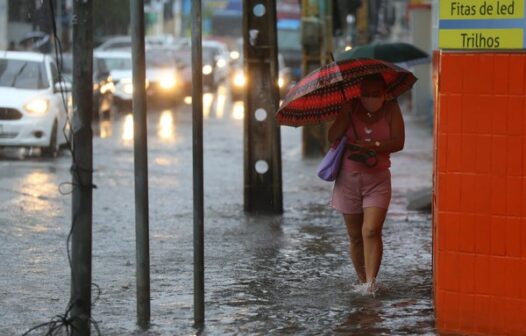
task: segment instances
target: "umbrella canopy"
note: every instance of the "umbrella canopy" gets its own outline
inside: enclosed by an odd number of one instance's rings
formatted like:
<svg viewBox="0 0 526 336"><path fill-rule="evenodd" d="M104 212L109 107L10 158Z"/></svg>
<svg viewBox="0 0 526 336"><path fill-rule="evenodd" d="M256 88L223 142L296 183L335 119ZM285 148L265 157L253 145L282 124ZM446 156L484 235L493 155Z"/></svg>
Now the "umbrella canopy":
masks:
<svg viewBox="0 0 526 336"><path fill-rule="evenodd" d="M412 73L391 63L373 59L355 59L343 61L336 61L315 70L305 77L288 92L275 116L279 124L291 126L301 126L309 124L315 124L334 119L340 112L342 103L347 100L359 97L361 93L360 86L361 81L369 75L376 74L381 74L386 82L386 99L393 99L411 88L417 79Z"/></svg>
<svg viewBox="0 0 526 336"><path fill-rule="evenodd" d="M340 53L335 57L337 61L352 59L366 58L370 58L382 60L393 63L417 64L430 62L430 57L427 53L408 43L384 43L382 44L369 44L355 47L347 51Z"/></svg>

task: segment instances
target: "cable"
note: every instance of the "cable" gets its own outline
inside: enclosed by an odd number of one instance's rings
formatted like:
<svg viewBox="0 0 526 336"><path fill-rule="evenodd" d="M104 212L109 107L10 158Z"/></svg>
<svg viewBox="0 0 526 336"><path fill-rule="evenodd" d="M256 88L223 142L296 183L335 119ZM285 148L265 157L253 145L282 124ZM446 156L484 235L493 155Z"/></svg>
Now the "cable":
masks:
<svg viewBox="0 0 526 336"><path fill-rule="evenodd" d="M71 154L73 163L71 169L72 174L75 174L77 183L67 182L59 184L59 192L63 195L71 194L77 187L97 189L95 184L85 185L81 178L80 172L86 172L93 173L93 169L87 169L83 168L77 164L74 147L67 129L73 130L70 117L68 102L68 97L66 96L65 89L62 85L65 83L63 75L63 53L61 41L58 35L57 30L53 0L48 0L52 24L54 45L54 50L58 74L58 79L61 86L60 92L63 106L66 112L66 123L62 129L66 142L67 148ZM46 336L65 335L70 335L75 328L73 324L77 318L70 315L76 301L71 298L64 313L54 316L51 320L33 327L22 335L26 336L33 332L43 328L47 328ZM73 215L72 224L66 242L66 248L70 270L72 267L72 262L70 250L70 242L77 219L76 211ZM97 289L97 296L91 303L91 307L97 302L102 292L100 288L96 283L90 284ZM100 336L101 334L98 324L93 318L89 317L88 321L95 329ZM65 185L72 185L71 191L65 192L61 189Z"/></svg>

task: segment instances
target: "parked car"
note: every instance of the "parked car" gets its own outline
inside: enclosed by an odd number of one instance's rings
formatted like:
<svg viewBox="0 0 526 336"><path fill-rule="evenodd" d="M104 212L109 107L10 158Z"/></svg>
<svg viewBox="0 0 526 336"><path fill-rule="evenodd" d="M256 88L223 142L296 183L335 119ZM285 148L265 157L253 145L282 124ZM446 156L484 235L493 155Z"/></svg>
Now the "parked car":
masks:
<svg viewBox="0 0 526 336"><path fill-rule="evenodd" d="M212 51L203 47L202 52L202 65L203 63L202 71L203 77L202 75L203 86L205 91L215 91L224 79L222 74L218 70L217 62ZM182 65L180 67L180 72L183 83L183 91L187 97L192 94L192 63L191 50L188 45L180 45L176 51L176 57Z"/></svg>
<svg viewBox="0 0 526 336"><path fill-rule="evenodd" d="M181 72L185 65L178 61L177 52L174 48L168 47L151 47L146 49L146 76L148 83L148 96L152 101L171 104L180 102L184 96L185 84Z"/></svg>
<svg viewBox="0 0 526 336"><path fill-rule="evenodd" d="M66 143L66 139L62 131L65 126L67 118L67 110L64 101L68 101L68 92L71 88L68 83L60 82L56 64L51 56L32 52L0 52L0 147L10 146L23 147L40 147L44 156L55 156L58 152L59 146Z"/></svg>
<svg viewBox="0 0 526 336"><path fill-rule="evenodd" d="M97 120L104 116L109 116L112 110L114 97L115 87L111 75L106 66L104 59L95 59L93 65L93 118ZM73 61L72 54L64 53L62 59L62 69L63 75L68 82L73 83Z"/></svg>
<svg viewBox="0 0 526 336"><path fill-rule="evenodd" d="M94 54L94 64L103 64L106 70L109 71L111 77L114 84L113 102L120 109L130 109L132 105L133 93L132 68L132 59L131 52L127 51L96 51Z"/></svg>

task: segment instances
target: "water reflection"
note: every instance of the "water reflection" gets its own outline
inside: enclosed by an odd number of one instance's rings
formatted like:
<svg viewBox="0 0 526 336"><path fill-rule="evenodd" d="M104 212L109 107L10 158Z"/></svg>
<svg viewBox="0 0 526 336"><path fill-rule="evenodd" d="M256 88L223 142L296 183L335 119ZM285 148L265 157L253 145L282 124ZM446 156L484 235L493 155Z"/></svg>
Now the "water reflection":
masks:
<svg viewBox="0 0 526 336"><path fill-rule="evenodd" d="M233 106L233 110L232 115L233 119L238 120L243 120L244 118L245 111L244 110L244 102L242 101L236 101Z"/></svg>
<svg viewBox="0 0 526 336"><path fill-rule="evenodd" d="M99 130L100 138L103 139L108 138L112 136L112 124L110 120L101 120L99 123Z"/></svg>
<svg viewBox="0 0 526 336"><path fill-rule="evenodd" d="M204 120L209 119L213 105L214 99L214 95L211 93L207 93L203 94L203 118L206 119Z"/></svg>
<svg viewBox="0 0 526 336"><path fill-rule="evenodd" d="M157 133L160 139L167 142L171 142L175 139L175 135L176 131L174 121L173 115L173 111L169 110L163 110L161 113L157 129Z"/></svg>
<svg viewBox="0 0 526 336"><path fill-rule="evenodd" d="M389 329L382 325L384 320L379 312L382 308L382 303L377 299L367 297L353 300L352 305L354 307L352 311L348 316L346 320L339 326L335 330L337 335L351 335L363 333L365 335L389 335L391 334Z"/></svg>
<svg viewBox="0 0 526 336"><path fill-rule="evenodd" d="M216 118L221 119L222 119L225 113L225 109L227 97L228 92L227 92L226 88L222 87L218 89L217 96L216 108L215 110L216 114Z"/></svg>
<svg viewBox="0 0 526 336"><path fill-rule="evenodd" d="M124 119L122 136L121 138L123 142L128 143L133 141L134 137L134 130L133 115L131 114L127 114Z"/></svg>
<svg viewBox="0 0 526 336"><path fill-rule="evenodd" d="M32 213L44 211L48 211L51 209L51 205L48 196L53 195L57 193L57 185L52 180L50 174L40 171L34 171L26 176L21 183L22 187L20 191L24 195L21 201L25 212ZM31 196L31 198L26 198L27 196Z"/></svg>

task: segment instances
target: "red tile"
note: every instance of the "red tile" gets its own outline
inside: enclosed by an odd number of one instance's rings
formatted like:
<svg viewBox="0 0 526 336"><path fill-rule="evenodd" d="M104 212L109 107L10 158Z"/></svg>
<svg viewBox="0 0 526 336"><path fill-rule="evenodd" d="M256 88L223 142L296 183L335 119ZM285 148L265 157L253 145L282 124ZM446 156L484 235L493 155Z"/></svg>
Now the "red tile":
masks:
<svg viewBox="0 0 526 336"><path fill-rule="evenodd" d="M476 239L475 235L477 230L477 226L475 222L475 216L473 215L467 214L463 213L465 214L460 215L459 222L459 237L461 237L459 240L459 251L464 252L470 253L474 253L475 249L475 239Z"/></svg>
<svg viewBox="0 0 526 336"><path fill-rule="evenodd" d="M478 93L483 91L484 87L480 78L480 57L477 55L465 55L463 62L463 86L462 90L464 94L471 93Z"/></svg>
<svg viewBox="0 0 526 336"><path fill-rule="evenodd" d="M491 300L489 296L480 296L478 295L474 297L474 303L476 307L476 315L479 317L475 326L475 332L480 333L488 336L491 329L491 323L492 317L490 314L490 310Z"/></svg>
<svg viewBox="0 0 526 336"><path fill-rule="evenodd" d="M437 138L437 145L440 150L436 150L435 152L436 156L435 157L437 158L435 163L438 170L438 172L445 172L447 168L447 138L448 138L446 133L439 133L438 137Z"/></svg>
<svg viewBox="0 0 526 336"><path fill-rule="evenodd" d="M524 218L526 218L526 175L524 176L523 176L521 184L522 184L521 192L521 196L523 201L521 205L521 216Z"/></svg>
<svg viewBox="0 0 526 336"><path fill-rule="evenodd" d="M490 241L491 250L491 254L495 256L504 256L506 253L506 237L505 232L507 223L506 222L506 217L500 216L493 216L491 219L490 230L491 234Z"/></svg>
<svg viewBox="0 0 526 336"><path fill-rule="evenodd" d="M433 240L437 245L439 251L447 251L449 242L448 241L448 232L449 228L448 225L450 213L445 213L441 211L437 215L437 220L435 224L437 232Z"/></svg>
<svg viewBox="0 0 526 336"><path fill-rule="evenodd" d="M521 241L521 256L525 261L526 259L526 217L523 216L521 219L520 229ZM524 280L525 282L523 283L526 283L526 278ZM525 265L526 267L526 262ZM525 274L526 276L526 271ZM526 285L525 288L526 290Z"/></svg>
<svg viewBox="0 0 526 336"><path fill-rule="evenodd" d="M447 183L448 177L449 175L445 173L438 173L436 177L436 193L435 197L436 205L435 211L443 211L447 210L448 205L447 192Z"/></svg>
<svg viewBox="0 0 526 336"><path fill-rule="evenodd" d="M506 192L507 180L505 176L491 176L491 208L492 214L499 215L506 215Z"/></svg>
<svg viewBox="0 0 526 336"><path fill-rule="evenodd" d="M523 156L522 169L522 176L525 177L526 177L526 154L523 153L522 158ZM526 136L525 136L521 139L523 140L523 144L522 148L526 150ZM526 114L526 109L525 112Z"/></svg>
<svg viewBox="0 0 526 336"><path fill-rule="evenodd" d="M460 253L458 256L459 267L459 271L458 275L459 279L459 289L461 293L475 294L475 280L474 276L475 272L475 256L471 254Z"/></svg>
<svg viewBox="0 0 526 336"><path fill-rule="evenodd" d="M503 275L504 281L505 296L509 298L515 298L513 299L519 298L520 293L520 289L523 284L518 281L520 277L520 272L519 268L521 265L521 260L518 258L504 258L505 270L505 274Z"/></svg>
<svg viewBox="0 0 526 336"><path fill-rule="evenodd" d="M452 133L448 135L447 152L447 158L448 156L447 165L447 172L462 172L462 135L460 134Z"/></svg>
<svg viewBox="0 0 526 336"><path fill-rule="evenodd" d="M506 292L504 280L504 277L506 273L506 269L505 258L499 257L490 257L490 270L489 274L490 280L490 291L491 295L501 297L505 296Z"/></svg>
<svg viewBox="0 0 526 336"><path fill-rule="evenodd" d="M516 335L526 335L526 314L523 314L522 310L523 302L525 301L514 300L510 300L509 303L510 306L509 309L511 317L509 329L511 334Z"/></svg>
<svg viewBox="0 0 526 336"><path fill-rule="evenodd" d="M521 209L523 205L522 194L521 196L522 183L521 183L523 179L519 177L508 177L507 180L506 192L505 197L506 195L507 216L521 216Z"/></svg>
<svg viewBox="0 0 526 336"><path fill-rule="evenodd" d="M490 271L490 266L489 262L490 258L489 256L476 255L474 264L475 282L475 293L481 295L489 295L491 291L489 275Z"/></svg>
<svg viewBox="0 0 526 336"><path fill-rule="evenodd" d="M480 104L480 108L478 111L479 114L476 119L471 122L478 126L476 126L479 134L486 134L488 135L492 133L492 122L493 116L495 112L492 108L490 108L491 104L494 100L494 97L489 95L484 96L479 96Z"/></svg>
<svg viewBox="0 0 526 336"><path fill-rule="evenodd" d="M444 309L442 310L443 314L444 325L447 330L454 331L458 331L459 329L460 316L459 301L459 294L454 292L446 291L444 294Z"/></svg>
<svg viewBox="0 0 526 336"><path fill-rule="evenodd" d="M509 75L508 94L522 95L524 91L526 74L525 59L524 55L520 54L510 55L509 60Z"/></svg>
<svg viewBox="0 0 526 336"><path fill-rule="evenodd" d="M526 301L526 286L523 284L526 284L526 259L522 257L522 259L516 262L519 264L518 272L519 276L518 276L517 280L520 285L520 289L518 297L521 299ZM526 310L522 312L526 315Z"/></svg>
<svg viewBox="0 0 526 336"><path fill-rule="evenodd" d="M450 252L439 252L437 259L437 285L438 289L441 289L451 291L457 291L459 287L459 283L458 272L459 268L458 259L458 254Z"/></svg>
<svg viewBox="0 0 526 336"><path fill-rule="evenodd" d="M509 96L508 99L507 127L507 135L515 135L519 136L524 134L523 123L523 119L525 118L524 113L524 98L521 96Z"/></svg>
<svg viewBox="0 0 526 336"><path fill-rule="evenodd" d="M490 173L491 169L491 156L492 136L488 135L482 135L476 137L477 145L475 149L476 154L475 155L475 172L480 173Z"/></svg>
<svg viewBox="0 0 526 336"><path fill-rule="evenodd" d="M470 333L474 332L475 328L475 324L477 323L479 317L476 314L477 312L475 308L475 300L473 295L461 294L459 296L459 329L464 333Z"/></svg>
<svg viewBox="0 0 526 336"><path fill-rule="evenodd" d="M480 91L481 94L493 94L494 90L494 82L493 80L495 63L494 58L494 54L484 54L479 56L480 68L479 66L478 72L481 78L485 78L487 80L479 80L481 86Z"/></svg>
<svg viewBox="0 0 526 336"><path fill-rule="evenodd" d="M461 163L463 172L476 172L476 162L477 148L479 145L477 141L480 136L472 134L463 134L462 137Z"/></svg>
<svg viewBox="0 0 526 336"><path fill-rule="evenodd" d="M507 152L506 155L507 165L506 163L507 171L507 175L514 176L521 176L523 172L522 173L523 155L524 157L522 136L507 136L507 143L506 148Z"/></svg>
<svg viewBox="0 0 526 336"><path fill-rule="evenodd" d="M507 159L507 137L498 135L492 137L491 154L491 173L495 175L505 175L507 171L506 169Z"/></svg>
<svg viewBox="0 0 526 336"><path fill-rule="evenodd" d="M506 300L501 297L491 297L491 303L490 312L492 316L492 335L506 335L508 330L507 319Z"/></svg>
<svg viewBox="0 0 526 336"><path fill-rule="evenodd" d="M478 123L474 122L480 117L480 108L481 110L480 101L480 96L472 94L465 94L462 98L462 116L461 114L462 133L467 134L473 134L479 132Z"/></svg>
<svg viewBox="0 0 526 336"><path fill-rule="evenodd" d="M477 230L475 232L475 252L481 254L489 254L491 250L491 217L487 215L476 215L475 218Z"/></svg>
<svg viewBox="0 0 526 336"><path fill-rule="evenodd" d="M494 94L508 94L509 82L509 54L496 54L495 57L494 80ZM481 77L480 80L484 80Z"/></svg>
<svg viewBox="0 0 526 336"><path fill-rule="evenodd" d="M442 123L441 131L448 133L461 133L462 129L462 106L461 104L462 100L462 96L457 94L444 94L440 96L440 118L439 122L443 122Z"/></svg>
<svg viewBox="0 0 526 336"><path fill-rule="evenodd" d="M456 211L460 210L461 192L461 187L460 189L462 177L460 174L451 173L447 175L446 181L445 196L444 204L445 206L443 210Z"/></svg>
<svg viewBox="0 0 526 336"><path fill-rule="evenodd" d="M462 55L454 55L450 54L448 55L443 55L441 58L440 75L439 73L440 89L441 92L450 93L462 93L463 69Z"/></svg>
<svg viewBox="0 0 526 336"><path fill-rule="evenodd" d="M475 180L477 191L473 196L474 201L475 205L475 212L478 214L491 214L491 180L489 175L475 175Z"/></svg>
<svg viewBox="0 0 526 336"><path fill-rule="evenodd" d="M507 106L508 104L508 100L506 96L492 96L485 102L489 105L484 106L491 111L492 133L497 134L503 135L507 134L508 114L508 110Z"/></svg>
<svg viewBox="0 0 526 336"><path fill-rule="evenodd" d="M517 217L507 217L506 224L506 255L510 257L514 257L521 258L521 246L523 243L526 244L526 241L521 241L521 218Z"/></svg>
<svg viewBox="0 0 526 336"><path fill-rule="evenodd" d="M464 213L474 213L476 210L477 199L476 196L480 191L477 187L477 175L471 174L467 174L462 176L462 182L460 187L461 189L461 208Z"/></svg>

